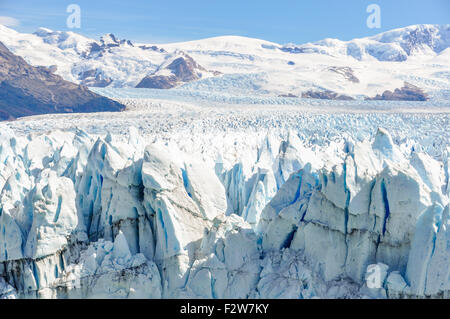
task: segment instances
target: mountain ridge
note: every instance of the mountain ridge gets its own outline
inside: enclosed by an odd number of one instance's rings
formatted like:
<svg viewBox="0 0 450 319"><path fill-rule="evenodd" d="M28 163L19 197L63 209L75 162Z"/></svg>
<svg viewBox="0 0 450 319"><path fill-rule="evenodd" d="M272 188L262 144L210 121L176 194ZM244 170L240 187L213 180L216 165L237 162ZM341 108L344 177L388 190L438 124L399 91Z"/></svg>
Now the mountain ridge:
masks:
<svg viewBox="0 0 450 319"><path fill-rule="evenodd" d="M338 39L328 38L315 42L311 42L299 45L291 44L285 45L280 49L292 53L299 53L312 52L330 55L349 55L358 60L361 60L370 56L380 61L393 61L400 62L405 61L412 55L428 51L438 54L450 46L450 24L441 25L429 24L418 24L386 31L370 37L357 38L347 41L342 41Z"/></svg>
<svg viewBox="0 0 450 319"><path fill-rule="evenodd" d="M84 87L64 80L59 76L52 73L52 69L41 67L34 67L28 64L20 57L13 54L0 42L0 120L9 120L24 116L51 113L91 112L106 111L119 111L124 109L123 105L93 92Z"/></svg>
<svg viewBox="0 0 450 319"><path fill-rule="evenodd" d="M183 51L192 58L194 62L206 69L220 72L220 76L203 78L199 77L184 85L187 89L220 90L238 94L243 91L258 95L291 95L300 96L305 92L331 91L354 98L372 97L401 87L405 81L418 87L430 94L431 98L435 96L446 98L450 82L450 61L448 57L450 44L450 25L414 25L384 32L374 36L345 41L334 39L325 39L314 43L281 45L273 42L239 36L223 36L191 41L155 45L134 42L108 34L96 40L71 32L57 31L41 28L33 34L23 34L0 25L0 39L16 54L21 56L30 64L36 66L56 67L55 73L72 82L94 87L134 88L146 77L158 72L169 57L178 51Z"/></svg>

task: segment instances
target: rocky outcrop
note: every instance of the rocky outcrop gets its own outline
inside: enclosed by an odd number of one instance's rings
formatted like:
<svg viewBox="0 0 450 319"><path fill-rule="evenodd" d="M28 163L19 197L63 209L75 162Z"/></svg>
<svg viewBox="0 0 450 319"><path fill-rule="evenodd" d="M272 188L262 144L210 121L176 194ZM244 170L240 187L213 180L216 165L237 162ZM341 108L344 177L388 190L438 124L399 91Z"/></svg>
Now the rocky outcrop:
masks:
<svg viewBox="0 0 450 319"><path fill-rule="evenodd" d="M168 89L173 88L179 85L179 81L178 83L177 78L175 75L166 76L160 75L150 75L152 76L147 76L142 79L135 88L145 88L164 89Z"/></svg>
<svg viewBox="0 0 450 319"><path fill-rule="evenodd" d="M324 99L329 100L354 100L354 98L349 96L337 93L329 90L319 91L314 91L310 90L302 93L302 98Z"/></svg>
<svg viewBox="0 0 450 319"><path fill-rule="evenodd" d="M115 35L111 33L105 35L100 38L100 43L101 43L103 47L107 48L116 47L121 45L126 44L129 46L134 46L130 40L123 39L121 40L117 39Z"/></svg>
<svg viewBox="0 0 450 319"><path fill-rule="evenodd" d="M81 85L89 87L105 87L112 83L112 79L109 77L104 75L100 70L96 69L90 69L92 70L85 71L80 73L78 77L79 80Z"/></svg>
<svg viewBox="0 0 450 319"><path fill-rule="evenodd" d="M375 100L398 101L427 101L429 98L428 94L423 91L422 89L407 82L405 82L403 87L395 89L394 92L387 90L380 95L379 94L372 98L366 98L366 100Z"/></svg>
<svg viewBox="0 0 450 319"><path fill-rule="evenodd" d="M291 93L286 93L288 94L282 94L278 95L278 97L291 98L298 98L298 96Z"/></svg>
<svg viewBox="0 0 450 319"><path fill-rule="evenodd" d="M82 58L90 58L101 57L105 53L116 47L126 46L130 47L134 47L133 43L129 40L123 39L119 39L113 34L110 33L100 37L100 41L90 42L87 50L81 53Z"/></svg>
<svg viewBox="0 0 450 319"><path fill-rule="evenodd" d="M149 50L162 53L167 53L167 51L163 48L159 48L158 46L154 45L142 45L138 47L144 50Z"/></svg>
<svg viewBox="0 0 450 319"><path fill-rule="evenodd" d="M54 68L33 67L27 63L20 57L13 54L0 42L0 120L6 120L24 116L49 113L97 112L104 111L120 111L125 108L122 104L101 96L90 91L85 87L63 80L60 76L53 74Z"/></svg>
<svg viewBox="0 0 450 319"><path fill-rule="evenodd" d="M342 67L332 66L327 69L328 71L336 73L341 75L347 80L354 83L358 83L360 82L358 78L354 75L354 72L352 68L348 67Z"/></svg>
<svg viewBox="0 0 450 319"><path fill-rule="evenodd" d="M205 69L194 61L190 56L183 52L177 52L158 68L154 73L143 78L135 88L145 88L168 89L206 77L211 76L218 75L218 72L210 72Z"/></svg>

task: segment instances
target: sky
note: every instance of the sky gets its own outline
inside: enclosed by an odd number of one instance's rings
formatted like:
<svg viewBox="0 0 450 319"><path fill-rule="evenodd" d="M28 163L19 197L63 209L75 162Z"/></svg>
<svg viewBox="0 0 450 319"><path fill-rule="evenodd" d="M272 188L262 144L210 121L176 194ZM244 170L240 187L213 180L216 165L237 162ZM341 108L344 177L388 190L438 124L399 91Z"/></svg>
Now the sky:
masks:
<svg viewBox="0 0 450 319"><path fill-rule="evenodd" d="M54 30L73 31L92 38L98 38L102 35L108 33L137 42L158 43L185 41L225 35L236 35L262 39L282 44L289 43L304 43L329 38L345 40L373 35L385 31L414 24L450 24L450 0L313 0L220 0L143 0L139 1L107 0L0 0L0 23L22 32L33 32L41 26ZM69 4L77 4L80 9L80 28L68 28L66 21L70 14L66 12ZM377 4L380 9L380 28L368 28L366 20L372 14L366 11L369 4Z"/></svg>

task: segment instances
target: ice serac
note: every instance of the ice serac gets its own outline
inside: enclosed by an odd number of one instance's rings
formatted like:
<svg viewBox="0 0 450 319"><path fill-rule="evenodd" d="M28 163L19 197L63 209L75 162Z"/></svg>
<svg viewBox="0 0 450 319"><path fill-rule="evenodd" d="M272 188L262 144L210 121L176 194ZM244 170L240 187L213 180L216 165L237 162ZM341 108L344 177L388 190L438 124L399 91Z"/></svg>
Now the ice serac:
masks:
<svg viewBox="0 0 450 319"><path fill-rule="evenodd" d="M450 297L448 176L447 153L443 154L441 160L393 139L387 130L380 128L372 137L356 141L349 137L329 144L326 148L308 145L297 132L292 131L282 136L272 134L253 140L215 140L218 145L190 152L183 139L144 139L134 127L124 136L112 134L95 136L78 129L20 136L8 129L0 129L0 298L9 298L344 298L367 297L373 298Z"/></svg>
<svg viewBox="0 0 450 319"><path fill-rule="evenodd" d="M124 149L109 136L96 142L83 131L78 130L74 133L53 132L49 135L29 137L20 141L23 149L17 148L16 137L2 133L3 146L1 154L7 158L4 162L7 166L1 172L3 182L0 211L1 247L1 272L20 297L160 297L161 293L159 271L152 261L154 248L151 227L145 215L140 199L142 194L140 173L142 162L137 157L142 158L144 145L139 156L139 136L132 131ZM145 281L150 281L155 288L154 292L147 291ZM110 286L110 282L117 282L117 293ZM111 251L111 255L103 265L103 256ZM109 247L100 249L107 240ZM15 162L15 172L9 167ZM95 264L91 256L98 257ZM91 285L92 290L83 288Z"/></svg>
<svg viewBox="0 0 450 319"><path fill-rule="evenodd" d="M438 184L430 188L428 175L432 175L432 169L419 173L393 142L388 132L380 128L372 144L366 141L356 143L340 164L335 164L318 170L315 177L307 167L292 175L264 210L259 225L265 230L262 245L265 250L276 251L284 247L301 251L316 272L326 281L336 280L346 277L360 284L364 284L364 278L368 264L381 263L388 265L390 271L397 271L411 286L410 295L425 296L425 283L428 261L431 257L440 218L427 216L436 216L442 210L443 194L435 193L442 185ZM445 292L445 287L433 290L434 297ZM444 282L448 282L448 276L439 274ZM442 257L434 257L443 264ZM435 277L426 280L434 281ZM439 253L445 256L449 253Z"/></svg>
<svg viewBox="0 0 450 319"><path fill-rule="evenodd" d="M251 296L259 277L260 267L260 252L257 241L257 237L249 224L244 222L241 217L233 214L227 217L223 215L219 216L213 220L213 224L211 228L205 231L201 240L197 251L195 260L189 270L188 278L184 287L180 287L172 293L171 297L221 298L247 298Z"/></svg>
<svg viewBox="0 0 450 319"><path fill-rule="evenodd" d="M152 220L156 240L155 255L155 260L162 271L163 284L168 297L171 291L176 291L186 286L192 264L205 230L210 228L215 217L225 214L227 206L224 188L215 174L214 168L197 162L188 156L181 154L179 150L158 144L151 144L145 148L142 169L142 175L145 207Z"/></svg>
<svg viewBox="0 0 450 319"><path fill-rule="evenodd" d="M67 238L74 230L78 223L78 218L75 205L75 192L73 184L67 177L58 177L55 171L47 170L43 170L40 175L33 192L31 209L33 213L32 225L24 249L25 255L34 259L44 257L56 253L58 250L67 245Z"/></svg>

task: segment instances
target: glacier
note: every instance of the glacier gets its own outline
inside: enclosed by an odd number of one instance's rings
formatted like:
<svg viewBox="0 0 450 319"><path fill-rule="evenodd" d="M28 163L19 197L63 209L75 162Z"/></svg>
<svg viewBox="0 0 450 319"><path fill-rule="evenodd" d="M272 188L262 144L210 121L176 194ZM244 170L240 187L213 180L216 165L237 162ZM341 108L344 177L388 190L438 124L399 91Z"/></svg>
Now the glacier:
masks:
<svg viewBox="0 0 450 319"><path fill-rule="evenodd" d="M407 114L380 113L372 115L311 113L299 115L298 106L237 106L227 105L226 111L217 105L201 108L185 103L180 106L176 100L158 102L127 98L127 115L64 115L38 116L1 124L0 137L0 298L426 298L450 298L449 138L447 113ZM141 105L134 114L133 105ZM270 114L271 123L265 117L265 113Z"/></svg>

